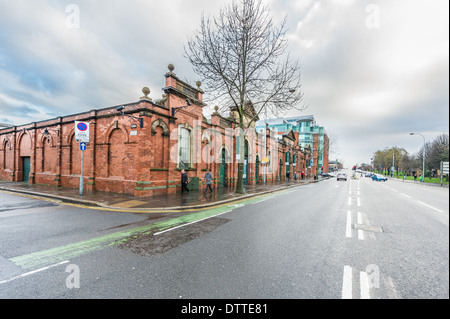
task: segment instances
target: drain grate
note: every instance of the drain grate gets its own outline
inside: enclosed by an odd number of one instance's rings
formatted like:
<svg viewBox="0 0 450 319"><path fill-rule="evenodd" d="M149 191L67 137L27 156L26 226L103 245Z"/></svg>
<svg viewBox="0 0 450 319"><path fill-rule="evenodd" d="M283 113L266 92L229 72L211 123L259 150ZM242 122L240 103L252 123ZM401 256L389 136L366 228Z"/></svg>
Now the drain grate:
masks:
<svg viewBox="0 0 450 319"><path fill-rule="evenodd" d="M355 229L369 231L382 233L383 231L381 227L380 226L376 226L361 224L354 224L354 227Z"/></svg>

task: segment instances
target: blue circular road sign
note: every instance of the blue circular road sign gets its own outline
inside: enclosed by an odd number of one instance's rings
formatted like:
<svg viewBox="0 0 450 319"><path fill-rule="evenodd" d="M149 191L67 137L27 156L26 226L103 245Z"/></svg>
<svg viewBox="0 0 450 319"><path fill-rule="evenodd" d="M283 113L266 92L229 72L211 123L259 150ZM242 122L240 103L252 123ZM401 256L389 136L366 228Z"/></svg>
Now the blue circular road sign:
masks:
<svg viewBox="0 0 450 319"><path fill-rule="evenodd" d="M81 131L86 131L88 127L87 126L86 124L81 122L82 123L78 123L77 125L77 129Z"/></svg>

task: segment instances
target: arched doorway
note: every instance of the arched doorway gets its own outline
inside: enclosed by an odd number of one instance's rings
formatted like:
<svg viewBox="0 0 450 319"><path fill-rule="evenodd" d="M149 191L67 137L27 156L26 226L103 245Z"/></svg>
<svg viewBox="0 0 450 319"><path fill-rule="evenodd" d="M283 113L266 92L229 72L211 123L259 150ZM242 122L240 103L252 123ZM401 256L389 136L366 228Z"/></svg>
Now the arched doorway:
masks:
<svg viewBox="0 0 450 319"><path fill-rule="evenodd" d="M225 187L226 185L226 173L227 169L226 158L226 152L225 148L222 148L221 156L221 160L219 170L219 187Z"/></svg>
<svg viewBox="0 0 450 319"><path fill-rule="evenodd" d="M260 156L256 155L255 164L255 183L258 184L259 182L259 163L260 165L259 157Z"/></svg>
<svg viewBox="0 0 450 319"><path fill-rule="evenodd" d="M279 160L279 177L278 175L279 181L281 181L282 177L282 171L283 163L281 157Z"/></svg>
<svg viewBox="0 0 450 319"><path fill-rule="evenodd" d="M31 148L31 140L30 136L26 133L25 133L21 136L19 144L19 155L21 159L20 163L22 172L22 176L21 180L27 183L29 183L29 177L31 170L31 165L30 160L32 151Z"/></svg>
<svg viewBox="0 0 450 319"><path fill-rule="evenodd" d="M286 177L287 177L289 173L290 176L290 153L289 151L285 153L285 157L286 171Z"/></svg>

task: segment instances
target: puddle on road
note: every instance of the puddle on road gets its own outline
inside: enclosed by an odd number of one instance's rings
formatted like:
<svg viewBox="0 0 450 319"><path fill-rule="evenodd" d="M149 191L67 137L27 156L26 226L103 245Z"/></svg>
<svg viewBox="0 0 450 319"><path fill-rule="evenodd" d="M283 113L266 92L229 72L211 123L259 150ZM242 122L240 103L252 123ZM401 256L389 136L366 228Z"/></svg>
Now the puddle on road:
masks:
<svg viewBox="0 0 450 319"><path fill-rule="evenodd" d="M0 212L23 209L40 208L59 206L59 204L58 203L43 201L41 202L29 203L29 202L10 204L6 204L1 206L0 208Z"/></svg>
<svg viewBox="0 0 450 319"><path fill-rule="evenodd" d="M164 253L170 250L213 231L230 220L225 218L214 217L206 220L182 227L154 236L153 233L147 234L140 234L129 237L114 246L134 253L143 256L150 256Z"/></svg>

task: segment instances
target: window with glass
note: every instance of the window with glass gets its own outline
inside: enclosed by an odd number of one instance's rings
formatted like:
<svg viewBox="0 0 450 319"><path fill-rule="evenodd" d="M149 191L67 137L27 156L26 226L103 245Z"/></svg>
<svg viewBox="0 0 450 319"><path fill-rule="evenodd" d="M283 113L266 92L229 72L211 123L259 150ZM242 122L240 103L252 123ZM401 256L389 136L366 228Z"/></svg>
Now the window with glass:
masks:
<svg viewBox="0 0 450 319"><path fill-rule="evenodd" d="M179 168L185 169L190 167L191 159L191 138L190 134L191 134L190 130L189 130L185 128L180 128L179 143Z"/></svg>

